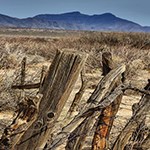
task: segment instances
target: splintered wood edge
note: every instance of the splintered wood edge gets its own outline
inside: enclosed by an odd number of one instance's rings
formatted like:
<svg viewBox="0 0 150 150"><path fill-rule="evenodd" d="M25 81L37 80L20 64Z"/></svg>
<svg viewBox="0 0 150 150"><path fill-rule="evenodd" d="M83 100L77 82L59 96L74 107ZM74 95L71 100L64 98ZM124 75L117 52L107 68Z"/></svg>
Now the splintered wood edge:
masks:
<svg viewBox="0 0 150 150"><path fill-rule="evenodd" d="M79 60L79 62L76 62L76 65L79 67L75 69L77 69L76 72L75 76L77 76L77 75L81 70L83 66L87 59L88 55L87 53L86 55L86 53L73 50L69 50L67 49L63 51L57 50L55 56L54 60L52 61L54 61L56 57L57 59L57 56L62 57L64 55L72 55L73 57L77 57ZM36 146L40 147L40 148L44 146L45 142L45 140L43 141L39 141ZM52 130L48 130L46 134L45 135L46 138L47 136L50 132ZM70 87L73 81L72 80L71 78L69 85L68 86ZM50 65L50 69L53 69L51 67ZM42 142L42 146L41 144ZM53 62L52 63L53 65Z"/></svg>

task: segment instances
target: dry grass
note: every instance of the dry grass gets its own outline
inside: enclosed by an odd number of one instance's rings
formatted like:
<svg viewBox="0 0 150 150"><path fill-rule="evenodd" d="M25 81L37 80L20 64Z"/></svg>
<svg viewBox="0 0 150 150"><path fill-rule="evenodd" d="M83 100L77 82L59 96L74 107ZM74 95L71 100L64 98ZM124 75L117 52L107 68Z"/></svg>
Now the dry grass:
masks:
<svg viewBox="0 0 150 150"><path fill-rule="evenodd" d="M24 36L24 29L22 33L21 31L22 36L15 36L14 34L10 36L0 36L0 68L12 69L16 68L21 61L24 56L26 56L28 60L28 64L35 65L39 63L47 62L52 60L54 56L57 49L63 50L66 49L70 49L87 52L89 55L86 65L87 71L92 72L90 71L97 70L101 70L101 56L102 52L107 51L112 52L114 61L117 65L121 63L126 63L128 67L127 66L127 71L126 75L128 79L133 79L138 74L136 70L145 70L150 71L150 34L140 33L124 33L102 32L91 32L57 31L50 31L46 32L49 36L42 37L46 34L43 30L43 35L41 30L36 32L42 34L38 37L34 36ZM16 33L20 32L17 29ZM56 33L57 37L53 35ZM30 30L27 30L28 33ZM31 30L31 34L33 31Z"/></svg>
<svg viewBox="0 0 150 150"><path fill-rule="evenodd" d="M112 52L114 61L117 65L121 63L127 63L127 70L126 74L127 82L130 82L134 85L141 88L145 86L149 77L150 69L150 34L138 33L131 33L95 32L54 31L46 31L24 30L20 31L12 30L5 32L0 31L1 34L0 39L0 112L11 107L15 110L17 106L17 104L21 97L21 92L10 89L12 84L17 83L18 79L18 75L20 66L19 66L22 59L25 55L27 58L27 67L28 69L26 73L28 77L25 82L35 81L38 82L40 78L40 74L43 63L48 66L54 56L57 49L63 50L67 49L71 49L79 51L83 51L88 53L89 57L86 63L86 74L90 80L88 88L84 96L84 102L87 100L93 89L98 82L100 78L101 74L101 56L102 52L107 51ZM131 106L131 103L135 103L136 96L132 95L134 98L128 98L129 94L134 94L129 91L122 101L127 105L122 104L121 106L126 108L121 108L122 112L120 116L125 113L127 106ZM78 81L74 91L79 90L80 84ZM120 120L116 120L123 122L123 119L120 117ZM24 92L29 95L29 90ZM30 91L33 93L38 91ZM14 35L9 36L10 33ZM73 93L75 96L75 92ZM130 112L131 114L131 107ZM127 121L127 119L124 120Z"/></svg>
<svg viewBox="0 0 150 150"><path fill-rule="evenodd" d="M10 73L19 68L19 65L23 57L26 56L28 61L27 62L27 67L30 68L30 72L28 75L36 70L39 70L36 74L40 74L40 70L42 65L43 64L49 65L48 64L53 58L57 49L63 50L67 49L71 49L79 51L83 51L88 53L89 57L86 63L86 69L87 73L94 74L92 73L98 70L101 71L101 56L102 52L107 51L112 52L114 61L117 65L123 62L127 64L127 70L126 74L127 82L131 82L134 86L143 87L147 82L147 75L150 70L150 34L138 33L129 33L97 32L91 32L57 31L47 31L47 36L44 36L46 31L38 30L40 31L33 30L13 30L12 36L8 36L5 32L0 37L0 72L7 72L7 75L0 80L5 82L5 84L2 82L0 84L4 86L7 90L7 83L11 84L10 79L11 78L16 81L16 74L10 76ZM26 36L25 31L27 33L31 32L31 36ZM35 34L39 34L39 32L41 36L32 36ZM96 86L93 84L88 87ZM20 31L21 36L18 36L19 32ZM2 99L6 99L5 95ZM11 33L12 31L6 31ZM1 91L6 91L4 90L1 89ZM8 99L13 99L9 97Z"/></svg>
<svg viewBox="0 0 150 150"><path fill-rule="evenodd" d="M8 59L8 61L12 62L11 66L10 67L10 63L6 63L10 69L14 63L14 67L18 61L18 56L20 57L24 55L33 55L40 56L47 60L53 58L53 57L55 53L56 49L74 49L87 52L90 56L88 61L88 65L95 68L99 68L101 64L101 53L104 51L111 51L114 55L114 57L115 61L128 62L135 61L133 60L139 59L143 61L147 67L150 63L150 50L149 52L150 46L150 34L138 33L117 33L109 32L111 33L91 32L81 32L80 34L72 36L72 31L70 35L66 36L65 32L60 33L65 35L63 38L62 34L58 39L58 37L54 37L53 34L48 37L18 37L20 36L11 37L1 36L0 39L0 54L1 56L5 54L7 58L4 60ZM17 60L15 58L16 56Z"/></svg>

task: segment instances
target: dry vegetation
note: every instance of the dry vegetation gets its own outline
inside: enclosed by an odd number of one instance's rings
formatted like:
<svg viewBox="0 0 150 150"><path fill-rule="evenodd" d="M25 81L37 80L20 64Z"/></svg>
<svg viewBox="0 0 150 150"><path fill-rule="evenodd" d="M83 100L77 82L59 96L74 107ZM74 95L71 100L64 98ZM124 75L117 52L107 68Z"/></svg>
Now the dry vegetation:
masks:
<svg viewBox="0 0 150 150"><path fill-rule="evenodd" d="M10 36L6 35L0 37L0 68L5 68L7 69L12 68L16 68L17 66L24 56L27 56L29 65L31 65L46 61L52 60L54 56L57 49L63 50L64 49L69 49L87 52L89 56L87 63L88 70L97 70L101 69L101 56L102 52L107 51L112 52L114 61L117 63L126 62L130 71L128 71L129 77L135 77L133 76L139 73L134 71L138 69L145 70L150 70L150 34L138 33L117 33L109 32L111 33L91 32L77 32L73 31L69 32L65 31L51 31L47 32L47 36L43 37L42 31L38 32L39 37L26 35L23 30L18 37L18 31L15 37L14 33ZM26 36L20 36L24 34Z"/></svg>
<svg viewBox="0 0 150 150"><path fill-rule="evenodd" d="M87 52L90 56L89 61L90 66L95 68L99 68L100 66L99 67L101 60L101 53L104 51L111 51L114 55L116 61L130 62L135 60L140 59L146 63L146 65L150 65L149 58L150 38L150 34L138 33L117 33L109 32L111 33L83 32L70 32L60 31L56 31L56 36L54 36L54 33L49 32L49 36L42 37L42 31L39 37L29 36L14 36L16 35L10 36L1 36L0 39L0 44L1 56L6 54L8 58L5 61L9 60L13 63L6 63L6 67L11 67L16 66L15 62L18 60L18 56L25 55L32 55L42 57L47 60L53 57L56 49L74 49ZM12 66L9 65L11 64Z"/></svg>
<svg viewBox="0 0 150 150"><path fill-rule="evenodd" d="M88 59L86 63L86 75L90 81L88 83L88 88L85 93L83 99L83 105L87 99L100 79L101 77L101 60L102 60L101 56L103 52L108 51L113 54L113 59L116 65L116 66L121 63L126 63L127 67L126 78L126 82L136 86L136 87L143 88L147 83L147 79L149 78L150 70L150 34L138 33L130 33L96 32L54 31L47 31L39 30L41 31L25 30L8 30L7 28L7 32L0 31L1 34L0 39L0 118L1 116L1 112L8 111L8 115L10 112L10 118L14 116L10 111L14 112L17 108L17 105L20 100L22 96L17 90L12 90L11 87L12 84L19 82L20 63L23 57L27 57L27 63L28 71L27 69L28 78L25 83L40 81L40 76L42 65L48 66L54 57L57 49L61 50L66 49L70 49L79 51L83 51L89 54ZM111 143L114 139L113 138L119 133L118 131L122 129L124 124L131 115L131 105L139 100L139 94L131 92L128 92L124 97L121 107L120 111L117 115L118 117L113 128L112 134L112 138ZM4 129L9 123L6 118L6 121L2 122L0 120L0 128ZM80 85L80 81L78 81L74 90L75 93L79 89ZM28 95L36 93L38 91L27 91ZM116 130L117 124L121 125ZM66 107L71 104L66 103Z"/></svg>

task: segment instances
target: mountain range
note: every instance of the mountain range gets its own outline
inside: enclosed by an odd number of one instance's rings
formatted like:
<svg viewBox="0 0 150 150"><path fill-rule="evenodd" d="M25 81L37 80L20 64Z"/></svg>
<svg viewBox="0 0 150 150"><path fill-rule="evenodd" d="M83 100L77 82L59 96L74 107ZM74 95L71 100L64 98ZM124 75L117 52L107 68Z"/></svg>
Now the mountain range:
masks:
<svg viewBox="0 0 150 150"><path fill-rule="evenodd" d="M142 26L134 22L117 17L114 15L110 13L106 13L98 15L89 15L83 14L79 12L68 12L70 13L56 14L41 14L33 17L25 18L21 19L8 16L1 14L0 15L0 27L4 27L21 28L35 28L54 29L73 30L81 30L100 31L112 31L139 32L150 32L150 27L148 26Z"/></svg>

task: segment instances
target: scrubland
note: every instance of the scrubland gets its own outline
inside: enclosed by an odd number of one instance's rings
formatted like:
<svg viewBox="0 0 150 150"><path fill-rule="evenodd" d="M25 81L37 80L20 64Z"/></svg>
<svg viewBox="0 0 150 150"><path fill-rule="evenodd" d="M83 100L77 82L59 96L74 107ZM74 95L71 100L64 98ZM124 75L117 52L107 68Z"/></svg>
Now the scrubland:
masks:
<svg viewBox="0 0 150 150"><path fill-rule="evenodd" d="M140 33L124 33L102 32L87 32L65 31L51 31L47 32L47 36L43 37L42 32L37 31L37 36L30 36L30 29L25 35L24 30L18 34L17 30L15 35L14 31L13 34L9 36L8 34L2 34L0 37L0 68L10 69L14 69L18 66L21 61L23 57L27 57L29 65L34 65L45 62L50 62L54 57L55 53L57 49L61 50L70 49L78 51L82 51L88 53L89 55L86 65L87 71L101 70L101 54L106 51L110 51L113 55L113 59L116 64L122 63L126 63L128 69L127 74L128 78L135 78L138 73L138 70L149 71L150 67L150 34Z"/></svg>
<svg viewBox="0 0 150 150"><path fill-rule="evenodd" d="M89 56L85 66L86 74L89 80L88 87L85 92L81 103L85 103L85 102L101 78L102 60L102 53L107 51L111 52L113 56L113 60L116 66L124 62L127 66L127 70L125 76L126 82L135 86L139 88L143 88L147 83L147 81L150 77L150 34L142 33L125 33L103 32L92 32L84 31L86 32L72 31L65 31L33 30L12 30L8 30L7 28L7 32L0 31L0 119L5 117L5 120L0 120L0 128L2 129L0 134L2 133L4 128L8 125L11 120L17 109L17 105L20 100L21 96L18 90L11 90L11 85L19 83L20 64L24 56L27 58L27 69L26 74L27 76L26 83L38 82L40 79L40 75L43 64L47 67L49 66L55 55L56 49L63 50L67 50L67 49L86 52ZM132 114L131 105L139 100L140 96L138 93L129 91L130 92L125 93L120 109L117 115L116 121L112 133L112 142L114 139L116 133L117 135ZM78 90L81 84L79 79L77 83L71 96L73 97ZM32 91L27 91L27 94L32 95L38 91L34 90ZM69 106L69 101L66 105L66 107ZM8 117L4 116L4 114L8 114ZM119 125L119 128L114 128Z"/></svg>

